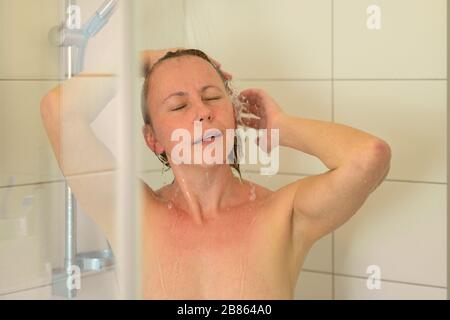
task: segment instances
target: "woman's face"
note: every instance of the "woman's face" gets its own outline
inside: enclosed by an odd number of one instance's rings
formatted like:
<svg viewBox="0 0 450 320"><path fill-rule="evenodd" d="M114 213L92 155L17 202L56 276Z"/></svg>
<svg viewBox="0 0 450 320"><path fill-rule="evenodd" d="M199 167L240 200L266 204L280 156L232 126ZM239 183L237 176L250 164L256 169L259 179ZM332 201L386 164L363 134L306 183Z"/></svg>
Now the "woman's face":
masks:
<svg viewBox="0 0 450 320"><path fill-rule="evenodd" d="M172 141L171 136L176 129L186 129L190 134L191 157L193 160L194 148L194 134L194 120L201 120L202 127L201 131L202 135L207 129L217 129L221 131L223 144L223 163L225 163L226 156L233 146L225 146L226 129L236 129L234 109L221 77L211 64L204 59L194 56L182 56L165 60L153 71L149 84L148 104L154 131L154 139L157 146L155 152L159 153L165 151L171 163L171 152L175 145L179 144L180 140ZM206 147L204 143L202 150Z"/></svg>

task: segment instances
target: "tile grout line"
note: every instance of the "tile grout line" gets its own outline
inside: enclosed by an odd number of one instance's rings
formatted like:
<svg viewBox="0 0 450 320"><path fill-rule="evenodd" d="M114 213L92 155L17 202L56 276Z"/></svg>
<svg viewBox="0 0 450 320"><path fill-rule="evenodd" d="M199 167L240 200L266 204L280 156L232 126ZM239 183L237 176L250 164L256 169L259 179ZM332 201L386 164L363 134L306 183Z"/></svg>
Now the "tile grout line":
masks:
<svg viewBox="0 0 450 320"><path fill-rule="evenodd" d="M9 78L0 78L0 82L59 82L63 80L65 79L60 79L54 78L56 79L50 78Z"/></svg>
<svg viewBox="0 0 450 320"><path fill-rule="evenodd" d="M0 185L0 189L19 187L23 187L39 185L57 183L65 182L67 179L57 179L53 180L48 180L17 184L13 185ZM383 181L391 182L412 183L424 184L443 185L447 185L447 182L443 182L411 180L391 179L388 178ZM306 177L311 176L316 174L310 174L290 172L278 172L277 176L278 175L285 175L302 177ZM110 171L104 170L106 171L99 171L77 175L75 176L69 176L69 178L74 177L79 177L98 174L111 173L115 171ZM155 173L159 173L162 171L159 169L150 169L139 172L141 174ZM249 171L244 171L244 173L251 174L258 174L260 171L247 170Z"/></svg>
<svg viewBox="0 0 450 320"><path fill-rule="evenodd" d="M297 81L446 81L448 78L235 78L236 81L277 81L281 82L286 81L284 82Z"/></svg>
<svg viewBox="0 0 450 320"><path fill-rule="evenodd" d="M388 178L383 181L395 182L410 183L435 184L440 185L447 185L447 182L425 181L427 180L413 180L393 179ZM287 175L298 176L302 176L306 177L311 176L318 174L322 174L320 173L314 173L310 174L306 173L290 172L286 171L282 171L277 173L277 175ZM243 172L247 173L256 174L260 172L256 170L248 170ZM156 170L149 170L153 172Z"/></svg>
<svg viewBox="0 0 450 320"><path fill-rule="evenodd" d="M302 269L302 272L306 272L320 274L334 276L338 276L355 279L366 280L367 280L367 278L363 276L354 275L341 273L334 273L325 271L308 269ZM417 283L404 281L388 279L381 279L382 282L386 282L399 284L410 285L425 287L440 289L447 289L447 287L443 286L433 285L421 283Z"/></svg>
<svg viewBox="0 0 450 320"><path fill-rule="evenodd" d="M414 180L392 179L388 178L383 181L394 182L409 183L430 184L443 185L447 185L447 182L425 181L427 180ZM286 175L297 176L301 177L302 176L306 177L315 175L321 173L314 173L310 174L306 173L290 172L286 171L282 171L277 173L277 175ZM150 169L139 172L141 173L158 173L162 170L160 169ZM245 174L259 174L259 171L255 170L246 170L242 172Z"/></svg>
<svg viewBox="0 0 450 320"><path fill-rule="evenodd" d="M335 79L329 78L234 78L235 81L277 81L281 82L304 81L365 81L446 81L448 78L333 78ZM0 82L59 82L65 79L51 78L28 78L0 78Z"/></svg>
<svg viewBox="0 0 450 320"><path fill-rule="evenodd" d="M51 281L52 282L45 283L38 285L32 286L28 288L19 289L17 290L13 290L8 292L4 292L0 293L0 297L24 292L29 291L36 290L44 288L51 286L53 286L53 282ZM83 279L90 278L104 274L110 272L114 272L115 270L115 266L110 266L112 267L107 267L103 270L99 271L94 271L86 273L81 275L81 280ZM51 294L50 298L55 297L57 296L52 293Z"/></svg>

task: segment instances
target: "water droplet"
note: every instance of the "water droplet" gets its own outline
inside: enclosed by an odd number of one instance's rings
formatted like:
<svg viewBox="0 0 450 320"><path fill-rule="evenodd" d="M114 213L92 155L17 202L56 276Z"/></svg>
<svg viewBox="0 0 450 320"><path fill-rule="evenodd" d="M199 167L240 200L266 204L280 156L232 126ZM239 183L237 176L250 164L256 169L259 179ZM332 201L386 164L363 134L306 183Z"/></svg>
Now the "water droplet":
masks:
<svg viewBox="0 0 450 320"><path fill-rule="evenodd" d="M231 92L231 98L232 104L235 110L236 120L239 124L241 121L242 117L242 113L244 113L247 109L248 104L246 100L242 102L239 98L239 91L240 91L230 80L228 83L228 87L230 88Z"/></svg>
<svg viewBox="0 0 450 320"><path fill-rule="evenodd" d="M254 184L251 184L250 195L249 201L250 199L250 201L254 201L256 199L256 195L255 188Z"/></svg>

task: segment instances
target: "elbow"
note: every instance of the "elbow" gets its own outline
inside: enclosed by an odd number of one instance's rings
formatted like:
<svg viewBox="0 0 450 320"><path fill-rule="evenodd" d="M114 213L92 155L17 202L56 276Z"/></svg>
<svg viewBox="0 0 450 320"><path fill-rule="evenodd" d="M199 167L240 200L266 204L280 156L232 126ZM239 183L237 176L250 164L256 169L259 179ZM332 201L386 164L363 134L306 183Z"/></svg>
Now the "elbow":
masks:
<svg viewBox="0 0 450 320"><path fill-rule="evenodd" d="M58 102L58 98L54 92L52 91L51 91L41 99L40 104L40 111L42 118L46 119L52 115L52 111L54 111L55 107L56 106Z"/></svg>
<svg viewBox="0 0 450 320"><path fill-rule="evenodd" d="M392 152L390 147L388 143L380 139L376 139L370 143L365 152L364 163L365 172L371 176L376 180L382 180L377 183L377 185L382 182L387 175L390 169Z"/></svg>
<svg viewBox="0 0 450 320"><path fill-rule="evenodd" d="M389 145L384 140L378 139L372 139L357 150L350 159L351 163L357 167L361 169L370 169L372 172L374 167L380 168L385 167L389 167L391 159L391 149Z"/></svg>
<svg viewBox="0 0 450 320"><path fill-rule="evenodd" d="M379 139L376 139L375 141L371 143L370 150L372 151L368 152L372 155L369 157L371 164L379 167L388 168L390 167L391 158L392 154L391 149L388 143L383 140Z"/></svg>
<svg viewBox="0 0 450 320"><path fill-rule="evenodd" d="M353 159L352 164L355 174L360 174L364 186L367 186L369 193L373 192L384 180L387 176L390 170L391 154L391 148L385 141L378 139L370 141L365 147L361 149L360 154Z"/></svg>

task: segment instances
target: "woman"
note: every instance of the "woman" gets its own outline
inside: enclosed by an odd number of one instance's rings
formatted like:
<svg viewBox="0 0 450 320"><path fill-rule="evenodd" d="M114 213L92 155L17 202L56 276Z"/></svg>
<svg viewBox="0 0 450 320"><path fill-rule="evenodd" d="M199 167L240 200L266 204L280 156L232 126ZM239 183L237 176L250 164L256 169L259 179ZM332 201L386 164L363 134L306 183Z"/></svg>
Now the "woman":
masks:
<svg viewBox="0 0 450 320"><path fill-rule="evenodd" d="M174 182L156 191L141 181L142 201L142 223L143 297L151 299L292 299L294 290L305 256L315 241L332 231L349 219L361 206L369 195L382 181L389 171L390 149L386 142L370 134L344 125L292 116L285 113L279 105L263 90L249 89L240 93L240 101L247 101L247 110L258 118L249 120L239 118L229 85L230 75L221 71L220 66L199 50L148 51L142 56L146 65L143 92L144 137L148 146L174 173ZM236 129L239 123L256 129L279 130L279 145L296 149L317 157L330 169L325 173L298 180L274 192L254 183L236 178L231 169L239 170L237 163L181 163L174 161L176 145L172 133L181 130L190 133L190 152L196 148L195 126L198 122L202 125L201 138L207 129L215 129L224 135L224 131ZM111 185L115 174L100 177L90 177L83 181L67 178L82 208L102 227L111 243L115 247L111 201L114 191ZM59 90L56 89L43 100L41 108L45 125L56 154L60 142L56 137ZM86 150L94 150L91 159L98 159L97 167L114 167L114 161L96 137L91 133L84 134ZM81 131L99 112L86 112L83 116L67 117L66 126L77 129L68 130L66 144L72 147ZM64 174L70 171L70 154L77 154L68 152L66 163L57 157ZM91 100L103 104L111 97L104 91ZM220 141L200 141L202 150ZM223 161L235 147L225 146L223 156ZM68 85L67 93L81 89L81 85ZM66 110L77 110L74 104ZM96 90L106 90L100 84ZM90 88L96 87L91 80Z"/></svg>

